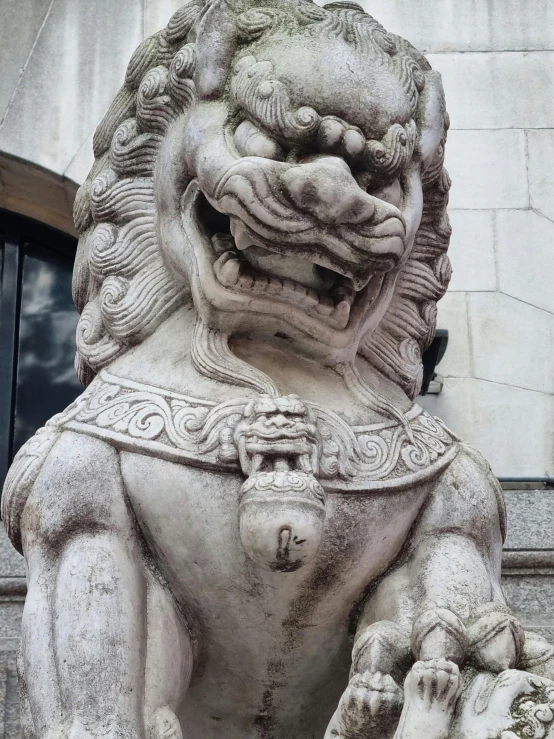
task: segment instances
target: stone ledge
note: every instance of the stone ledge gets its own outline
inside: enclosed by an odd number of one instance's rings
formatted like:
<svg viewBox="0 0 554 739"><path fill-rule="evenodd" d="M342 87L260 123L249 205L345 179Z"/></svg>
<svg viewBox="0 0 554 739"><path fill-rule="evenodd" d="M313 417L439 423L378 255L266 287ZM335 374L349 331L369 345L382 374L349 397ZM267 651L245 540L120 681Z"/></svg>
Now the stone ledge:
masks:
<svg viewBox="0 0 554 739"><path fill-rule="evenodd" d="M22 577L0 577L0 601L24 598L27 592L27 586L26 579Z"/></svg>
<svg viewBox="0 0 554 739"><path fill-rule="evenodd" d="M17 652L19 648L20 641L20 637L4 637L0 639L0 653L4 653Z"/></svg>
<svg viewBox="0 0 554 739"><path fill-rule="evenodd" d="M533 575L554 575L554 550L504 550L502 561L502 575L528 574ZM4 578L0 577L0 602L25 599L27 591L26 579L21 577L10 577Z"/></svg>
<svg viewBox="0 0 554 739"><path fill-rule="evenodd" d="M545 576L554 575L554 550L504 550L502 560L502 574L505 576L524 575L531 576Z"/></svg>
<svg viewBox="0 0 554 739"><path fill-rule="evenodd" d="M516 494L519 492L523 493L534 492L541 492L550 490L554 490L554 477L520 479L500 478L499 479L503 491L509 491Z"/></svg>

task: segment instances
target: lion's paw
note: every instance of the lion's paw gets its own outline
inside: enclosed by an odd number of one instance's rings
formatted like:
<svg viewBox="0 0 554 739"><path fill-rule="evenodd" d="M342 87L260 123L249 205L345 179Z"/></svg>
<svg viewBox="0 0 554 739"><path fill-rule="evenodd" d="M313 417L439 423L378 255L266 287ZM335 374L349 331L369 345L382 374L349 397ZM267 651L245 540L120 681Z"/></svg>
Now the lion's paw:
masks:
<svg viewBox="0 0 554 739"><path fill-rule="evenodd" d="M356 673L351 679L348 686L341 699L339 708L340 714L340 734L348 739L368 739L372 736L382 736L388 733L392 734L402 708L403 698L403 692L391 676L377 672Z"/></svg>
<svg viewBox="0 0 554 739"><path fill-rule="evenodd" d="M398 734L399 739L419 739L424 736L428 739L443 739L448 736L456 703L461 693L462 685L459 669L455 663L444 659L433 659L415 663L407 676L404 686L405 703Z"/></svg>

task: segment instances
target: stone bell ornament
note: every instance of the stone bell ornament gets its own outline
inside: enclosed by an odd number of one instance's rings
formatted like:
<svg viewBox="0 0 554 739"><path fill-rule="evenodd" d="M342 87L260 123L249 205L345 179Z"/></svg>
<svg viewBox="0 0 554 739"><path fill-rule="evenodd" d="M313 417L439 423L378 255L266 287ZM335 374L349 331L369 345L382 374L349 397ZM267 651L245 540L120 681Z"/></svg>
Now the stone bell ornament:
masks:
<svg viewBox="0 0 554 739"><path fill-rule="evenodd" d="M72 283L78 312L76 369L86 389L72 405L49 421L17 454L5 482L1 514L11 541L26 558L28 581L19 664L24 732L27 739L174 739L223 736L227 739L549 739L554 732L554 648L540 636L524 630L507 606L501 584L502 545L506 524L502 492L484 457L414 402L422 384L422 353L435 335L437 307L450 279L448 203L450 180L443 166L448 122L441 79L422 54L351 1L320 6L308 0L192 0L175 12L165 28L142 42L131 58L120 89L93 136L94 164L74 203L75 224L80 236Z"/></svg>
<svg viewBox="0 0 554 739"><path fill-rule="evenodd" d="M241 541L248 555L260 566L274 571L292 572L313 559L317 553L322 536L325 517L325 493L316 478L318 459L317 427L310 421L309 410L299 397L293 396L275 398L267 396L251 402L245 407L243 419L237 426L235 436L242 469L248 478L242 487L239 508Z"/></svg>

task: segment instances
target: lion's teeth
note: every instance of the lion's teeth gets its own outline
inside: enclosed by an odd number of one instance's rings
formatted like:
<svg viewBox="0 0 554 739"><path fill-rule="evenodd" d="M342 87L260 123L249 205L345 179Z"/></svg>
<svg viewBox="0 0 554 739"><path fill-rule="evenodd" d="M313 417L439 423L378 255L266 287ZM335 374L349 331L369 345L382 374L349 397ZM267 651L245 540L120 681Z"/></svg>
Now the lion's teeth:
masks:
<svg viewBox="0 0 554 739"><path fill-rule="evenodd" d="M332 292L332 294L336 304L340 304L342 301L346 301L351 306L354 302L356 293L354 288L351 282L345 280L336 286Z"/></svg>
<svg viewBox="0 0 554 739"><path fill-rule="evenodd" d="M272 295L278 296L282 295L284 285L282 279L275 276L268 276L267 292Z"/></svg>
<svg viewBox="0 0 554 739"><path fill-rule="evenodd" d="M319 302L319 297L316 291L313 290L309 288L305 288L306 294L306 298L309 303L310 306L314 306L315 307Z"/></svg>
<svg viewBox="0 0 554 739"><path fill-rule="evenodd" d="M337 325L338 328L342 329L347 326L350 314L350 305L347 300L342 300L336 307L332 315L334 321Z"/></svg>
<svg viewBox="0 0 554 739"><path fill-rule="evenodd" d="M220 255L232 249L234 245L234 242L230 234L220 233L216 233L211 239L212 245L216 254Z"/></svg>
<svg viewBox="0 0 554 739"><path fill-rule="evenodd" d="M237 249L242 251L248 248L253 244L252 240L243 227L239 225L235 230L234 236L235 244Z"/></svg>
<svg viewBox="0 0 554 739"><path fill-rule="evenodd" d="M292 282L293 298L302 308L311 308L316 306L319 301L319 297L316 291L310 288L304 286L298 283Z"/></svg>
<svg viewBox="0 0 554 739"><path fill-rule="evenodd" d="M256 274L253 279L253 282L251 288L254 292L260 293L264 293L268 292L269 282L270 284L270 278L262 274Z"/></svg>
<svg viewBox="0 0 554 739"><path fill-rule="evenodd" d="M247 290L252 290L255 283L255 279L253 275L249 272L245 272L238 278L238 283L241 288Z"/></svg>
<svg viewBox="0 0 554 739"><path fill-rule="evenodd" d="M228 250L219 256L214 265L214 272L220 283L227 287L237 287L247 292L261 295L270 295L293 303L308 311L310 315L325 318L330 325L338 329L344 329L348 324L351 306L355 296L354 291L349 285L338 285L334 291L334 300L326 295L320 295L314 290L291 280L271 275L267 275L252 271L239 260L234 251ZM216 251L223 248L226 239L221 235L217 233L212 240Z"/></svg>
<svg viewBox="0 0 554 739"><path fill-rule="evenodd" d="M232 286L236 285L240 276L241 268L240 262L236 259L232 259L225 263L222 269L221 274L221 280L224 285L228 286Z"/></svg>
<svg viewBox="0 0 554 739"><path fill-rule="evenodd" d="M241 265L238 259L234 258L231 252L226 252L220 256L214 265L214 271L218 279L223 285L228 287L235 286L239 279L241 272Z"/></svg>
<svg viewBox="0 0 554 739"><path fill-rule="evenodd" d="M316 312L322 315L327 316L331 315L334 309L334 305L332 301L328 298L324 296L321 296L319 301L315 308Z"/></svg>

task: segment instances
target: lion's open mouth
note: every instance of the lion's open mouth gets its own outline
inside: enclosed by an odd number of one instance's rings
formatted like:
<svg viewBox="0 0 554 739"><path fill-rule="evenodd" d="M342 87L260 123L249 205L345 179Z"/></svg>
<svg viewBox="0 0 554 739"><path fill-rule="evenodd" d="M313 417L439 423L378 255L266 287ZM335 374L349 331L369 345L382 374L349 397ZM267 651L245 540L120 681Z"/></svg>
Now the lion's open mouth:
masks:
<svg viewBox="0 0 554 739"><path fill-rule="evenodd" d="M268 298L275 301L283 301L300 309L309 316L334 329L342 330L347 327L354 304L363 296L364 302L370 302L379 294L384 276L383 272L375 272L361 291L356 291L353 279L294 254L294 246L273 250L262 244L244 226L237 218L230 219L219 212L199 192L197 206L198 225L209 239L213 250L213 272L219 284L228 289L249 297Z"/></svg>

